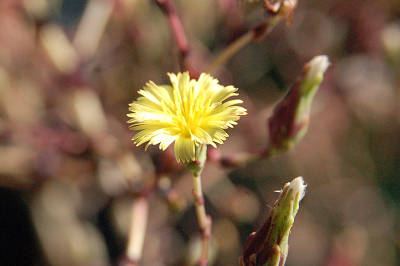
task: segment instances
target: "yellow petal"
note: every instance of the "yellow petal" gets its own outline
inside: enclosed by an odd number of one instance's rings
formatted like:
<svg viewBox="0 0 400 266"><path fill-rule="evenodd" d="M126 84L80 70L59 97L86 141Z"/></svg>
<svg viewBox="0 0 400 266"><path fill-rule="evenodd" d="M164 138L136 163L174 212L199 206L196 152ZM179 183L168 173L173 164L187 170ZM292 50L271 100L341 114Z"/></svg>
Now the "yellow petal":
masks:
<svg viewBox="0 0 400 266"><path fill-rule="evenodd" d="M180 137L176 139L174 147L175 155L176 158L178 162L187 162L195 160L195 145L194 141L191 140L191 138Z"/></svg>

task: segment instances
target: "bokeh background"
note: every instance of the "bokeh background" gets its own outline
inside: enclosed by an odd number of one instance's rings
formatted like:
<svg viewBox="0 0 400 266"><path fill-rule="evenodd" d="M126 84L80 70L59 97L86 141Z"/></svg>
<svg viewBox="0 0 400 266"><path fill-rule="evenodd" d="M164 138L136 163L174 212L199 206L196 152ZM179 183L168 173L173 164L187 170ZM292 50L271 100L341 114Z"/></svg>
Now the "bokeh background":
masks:
<svg viewBox="0 0 400 266"><path fill-rule="evenodd" d="M191 265L200 238L191 197L191 178L176 165L170 149L165 154L152 147L147 152L133 145L126 123L128 103L137 97L137 91L149 80L166 84L166 72L179 72L178 53L165 16L152 0L0 0L0 265L116 265L123 256L128 235L132 202L138 195L146 195L149 202L149 217L141 265ZM277 194L273 192L296 176L303 176L309 186L290 237L289 266L400 266L400 94L400 2L396 0L300 0L290 27L281 22L263 41L250 44L236 55L215 75L225 85L237 86L249 112L230 133L230 138L219 149L223 155L255 150L265 146L268 140L266 121L275 105L300 74L303 64L315 55L328 54L332 64L315 99L308 133L294 149L285 154L253 163L238 169L224 169L214 162L208 163L204 175L206 207L213 218L213 265L236 265L247 236L262 224ZM264 12L260 5L228 0L176 1L176 5L191 46L190 63L201 72L221 50L243 33L264 19Z"/></svg>

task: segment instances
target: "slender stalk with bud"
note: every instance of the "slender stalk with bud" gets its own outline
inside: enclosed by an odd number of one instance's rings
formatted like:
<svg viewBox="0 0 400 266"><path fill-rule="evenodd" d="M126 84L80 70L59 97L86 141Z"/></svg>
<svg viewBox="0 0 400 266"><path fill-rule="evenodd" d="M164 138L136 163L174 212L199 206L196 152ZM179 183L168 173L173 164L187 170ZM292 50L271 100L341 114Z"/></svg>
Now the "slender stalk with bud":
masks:
<svg viewBox="0 0 400 266"><path fill-rule="evenodd" d="M328 57L324 55L320 55L315 57L304 65L302 73L295 84L291 88L287 94L277 105L274 109L272 114L268 121L269 139L267 146L256 153L251 153L237 154L219 158L221 165L225 167L241 167L252 161L262 159L290 150L300 141L307 131L310 118L310 113L314 97L319 88L323 80L324 74L330 64Z"/></svg>

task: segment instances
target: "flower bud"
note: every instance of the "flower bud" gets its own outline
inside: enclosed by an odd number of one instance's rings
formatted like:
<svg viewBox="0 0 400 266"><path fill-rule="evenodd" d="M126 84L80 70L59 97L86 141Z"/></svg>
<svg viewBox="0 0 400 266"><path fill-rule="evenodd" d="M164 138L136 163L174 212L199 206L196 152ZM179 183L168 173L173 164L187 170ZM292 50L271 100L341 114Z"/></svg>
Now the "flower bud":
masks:
<svg viewBox="0 0 400 266"><path fill-rule="evenodd" d="M286 183L283 188L271 211L269 216L264 224L258 231L251 234L247 240L244 249L242 257L240 259L241 266L253 266L257 265L274 266L284 266L288 253L288 240L291 228L293 225L295 217L299 208L299 204L305 194L306 186L302 177L298 177L290 182Z"/></svg>
<svg viewBox="0 0 400 266"><path fill-rule="evenodd" d="M266 8L270 13L279 15L286 18L288 24L291 24L292 20L292 16L293 12L297 5L298 0L264 0Z"/></svg>
<svg viewBox="0 0 400 266"><path fill-rule="evenodd" d="M329 65L329 61L327 56L316 56L304 66L302 76L293 86L284 98L275 108L272 115L269 119L268 123L269 125L270 153L277 153L288 150L293 146L303 137L307 130L309 121L311 105L315 94L318 89L320 84L323 80L323 75Z"/></svg>

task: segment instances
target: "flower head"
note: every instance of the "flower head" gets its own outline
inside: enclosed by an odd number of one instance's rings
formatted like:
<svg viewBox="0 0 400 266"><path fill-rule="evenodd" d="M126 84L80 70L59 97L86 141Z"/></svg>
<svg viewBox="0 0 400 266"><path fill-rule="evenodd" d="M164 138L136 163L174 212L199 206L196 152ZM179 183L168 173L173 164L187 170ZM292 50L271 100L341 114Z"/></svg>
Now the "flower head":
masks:
<svg viewBox="0 0 400 266"><path fill-rule="evenodd" d="M175 141L174 149L177 161L188 162L195 160L196 147L203 144L209 144L215 147L217 143L221 144L228 136L224 129L235 126L241 115L246 115L246 109L236 105L242 103L242 100L236 99L225 101L230 97L237 96L237 88L230 86L221 86L217 80L207 74L201 74L198 80L190 79L188 72L174 74L168 73L172 85L157 85L150 80L138 93L142 96L129 105L130 129L139 131L132 139L137 146L147 142L146 148L150 145L159 145L160 150L164 150Z"/></svg>

